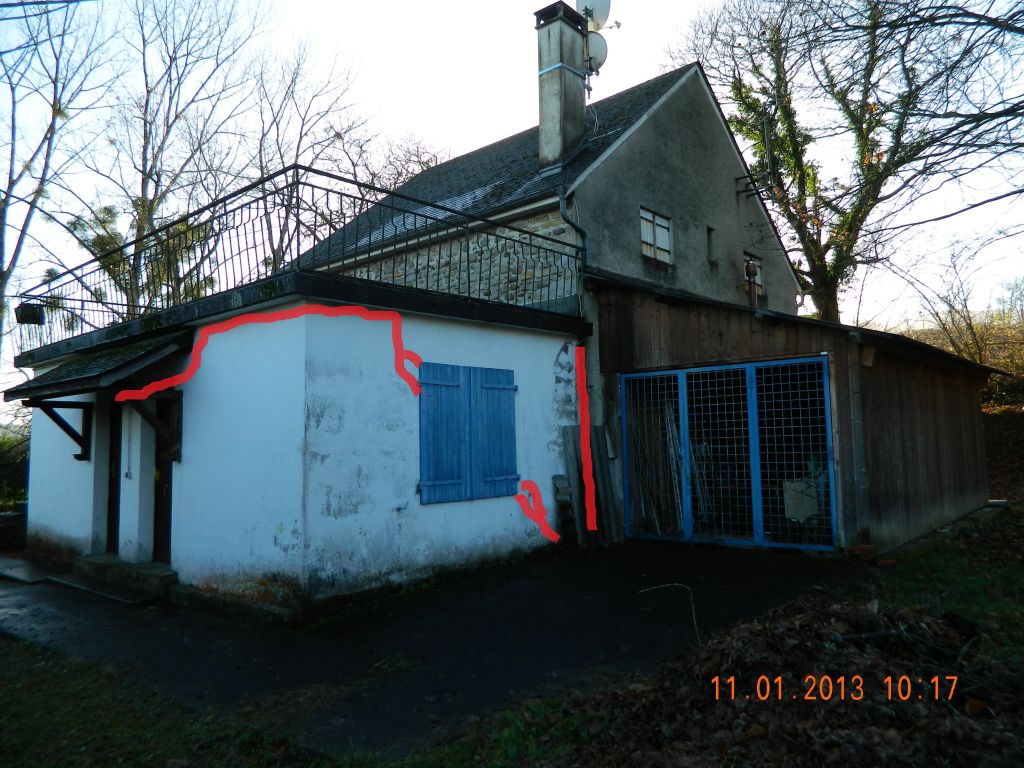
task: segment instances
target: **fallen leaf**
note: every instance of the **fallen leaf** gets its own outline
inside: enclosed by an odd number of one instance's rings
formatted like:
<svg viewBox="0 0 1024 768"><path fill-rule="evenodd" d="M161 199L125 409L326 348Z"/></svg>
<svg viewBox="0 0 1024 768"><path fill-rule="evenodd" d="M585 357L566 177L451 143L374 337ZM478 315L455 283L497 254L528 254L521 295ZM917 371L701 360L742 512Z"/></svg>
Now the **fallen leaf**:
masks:
<svg viewBox="0 0 1024 768"><path fill-rule="evenodd" d="M969 716L978 718L985 717L994 717L995 713L987 703L977 698L968 697L965 704L965 711Z"/></svg>

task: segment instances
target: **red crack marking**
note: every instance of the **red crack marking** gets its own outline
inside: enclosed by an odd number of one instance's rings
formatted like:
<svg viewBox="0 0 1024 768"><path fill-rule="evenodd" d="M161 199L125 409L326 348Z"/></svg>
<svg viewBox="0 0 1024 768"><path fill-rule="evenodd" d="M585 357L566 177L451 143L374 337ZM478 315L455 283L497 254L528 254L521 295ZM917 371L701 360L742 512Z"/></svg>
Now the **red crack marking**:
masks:
<svg viewBox="0 0 1024 768"><path fill-rule="evenodd" d="M537 485L534 481L524 480L521 483L522 490L529 495L529 501L525 494L521 493L514 496L524 515L536 524L539 528L541 533L553 543L559 541L560 535L551 528L547 520L547 511L543 505L541 494Z"/></svg>
<svg viewBox="0 0 1024 768"><path fill-rule="evenodd" d="M575 354L579 417L580 427L580 442L585 492L586 527L589 532L598 530L597 521L595 491L591 445L591 434L588 391L587 393L585 350L584 346L577 346Z"/></svg>
<svg viewBox="0 0 1024 768"><path fill-rule="evenodd" d="M201 366L202 355L210 336L226 332L247 324L266 324L313 314L329 317L354 316L373 321L385 321L390 323L394 356L394 367L399 377L406 382L414 396L420 395L421 386L415 376L408 371L405 365L407 361L419 369L423 360L417 353L405 349L402 334L402 318L396 310L372 310L359 306L304 305L294 308L269 312L258 312L243 314L222 322L203 327L192 350L188 366L182 373L155 381L139 389L125 389L117 393L114 400L121 402L132 400L144 400L157 392L175 387L192 379Z"/></svg>

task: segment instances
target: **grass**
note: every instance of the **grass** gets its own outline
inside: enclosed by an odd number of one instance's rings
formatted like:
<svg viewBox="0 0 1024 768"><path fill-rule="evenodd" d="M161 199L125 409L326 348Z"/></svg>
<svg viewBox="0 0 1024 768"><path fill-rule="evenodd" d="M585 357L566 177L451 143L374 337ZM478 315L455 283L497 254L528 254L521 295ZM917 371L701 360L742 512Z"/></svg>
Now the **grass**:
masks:
<svg viewBox="0 0 1024 768"><path fill-rule="evenodd" d="M569 700L533 700L483 719L456 738L395 761L375 753L356 753L340 760L323 757L235 718L190 710L116 668L83 662L0 635L0 764L6 768L36 767L135 766L256 768L266 766L325 768L431 768L463 766L508 768L554 762L577 746L598 743L608 726L591 714L585 719ZM1006 410L986 416L993 495L1017 499L1017 510L976 526L956 526L947 534L935 534L890 556L892 563L876 567L874 579L852 598L878 597L883 605L922 606L935 615L953 612L973 622L981 632L980 650L1024 680L1024 511L1022 484L1024 447L1024 413ZM373 611L395 599L419 596L444 584L443 573L411 586L386 589L377 594L341 600L309 618L312 626L330 625L355 612ZM416 660L402 654L381 658L373 672L382 676L415 670ZM282 695L267 705L297 707L295 696Z"/></svg>
<svg viewBox="0 0 1024 768"><path fill-rule="evenodd" d="M436 768L440 766L478 766L482 768L510 768L532 764L563 754L571 743L589 743L597 733L594 726L571 713L565 702L534 700L484 719L458 738L439 746L430 747L396 761L371 753L355 753L339 761L310 752L289 741L224 715L193 711L113 667L81 661L0 634L0 689L4 701L0 711L0 765L10 768L45 766L51 768L162 766L173 768L192 766L246 768ZM392 664L406 669L412 660L395 656Z"/></svg>
<svg viewBox="0 0 1024 768"><path fill-rule="evenodd" d="M354 768L434 768L445 766L508 768L556 762L572 749L598 741L608 725L582 716L569 700L531 700L481 720L447 743L425 748L397 761L375 753L354 753L339 761L316 754L270 733L240 719L190 710L117 668L80 661L0 635L0 764L6 767L163 766L170 768L192 766ZM950 533L935 534L892 555L889 564L877 566L872 583L863 585L857 599L877 596L884 605L922 606L935 615L951 611L975 623L981 632L980 651L1024 679L1024 563L1018 554L1024 537L1024 514L1008 512L986 523L954 527ZM377 674L396 674L417 668L415 660L402 654L382 658L373 671Z"/></svg>
<svg viewBox="0 0 1024 768"><path fill-rule="evenodd" d="M418 665L416 661L405 654L401 653L385 657L372 666L371 672L387 674L395 674L416 669Z"/></svg>
<svg viewBox="0 0 1024 768"><path fill-rule="evenodd" d="M513 768L544 764L564 755L575 745L592 743L605 729L604 725L585 718L565 701L553 699L536 699L503 711L483 721L475 728L449 743L427 749L396 763L368 764L376 768L436 768L440 766L472 766L482 768Z"/></svg>
<svg viewBox="0 0 1024 768"><path fill-rule="evenodd" d="M1011 551L1014 529L1023 527L1020 512L1007 512L993 520L980 524L975 528L954 528L953 532L944 536L935 536L893 555L893 563L877 568L874 584L869 587L883 604L899 606L921 606L935 615L951 612L969 620L977 626L981 635L979 651L1007 666L1012 672L1024 679L1024 562L1018 557L1000 555L1000 548Z"/></svg>
<svg viewBox="0 0 1024 768"><path fill-rule="evenodd" d="M335 765L284 740L219 716L191 711L153 690L135 682L115 668L83 662L0 635L0 689L3 693L3 705L0 709L0 764L10 768L45 766L52 768L95 766L232 766L243 768Z"/></svg>

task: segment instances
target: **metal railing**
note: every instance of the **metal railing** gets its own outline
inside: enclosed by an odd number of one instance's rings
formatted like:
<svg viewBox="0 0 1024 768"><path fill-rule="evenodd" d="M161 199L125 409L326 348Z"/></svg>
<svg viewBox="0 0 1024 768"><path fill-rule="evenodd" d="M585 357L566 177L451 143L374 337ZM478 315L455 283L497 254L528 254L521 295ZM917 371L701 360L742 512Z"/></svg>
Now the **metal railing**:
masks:
<svg viewBox="0 0 1024 768"><path fill-rule="evenodd" d="M19 296L19 347L22 352L173 308L293 270L372 281L438 293L569 314L579 314L579 269L583 255L578 245L294 164L79 266L53 276Z"/></svg>

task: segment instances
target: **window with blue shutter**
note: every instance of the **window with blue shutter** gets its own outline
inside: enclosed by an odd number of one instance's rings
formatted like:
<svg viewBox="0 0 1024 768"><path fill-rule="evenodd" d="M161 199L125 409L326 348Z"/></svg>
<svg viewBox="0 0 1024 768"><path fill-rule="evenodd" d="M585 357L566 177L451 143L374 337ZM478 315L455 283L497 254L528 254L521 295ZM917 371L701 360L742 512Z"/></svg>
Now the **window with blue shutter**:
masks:
<svg viewBox="0 0 1024 768"><path fill-rule="evenodd" d="M518 491L519 479L516 459L514 371L509 370L458 366L424 362L420 368L420 501L425 504L515 495Z"/></svg>

